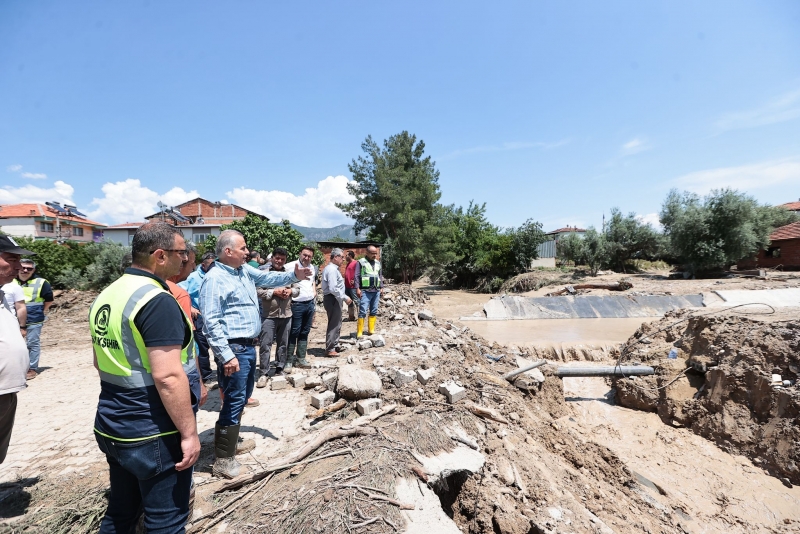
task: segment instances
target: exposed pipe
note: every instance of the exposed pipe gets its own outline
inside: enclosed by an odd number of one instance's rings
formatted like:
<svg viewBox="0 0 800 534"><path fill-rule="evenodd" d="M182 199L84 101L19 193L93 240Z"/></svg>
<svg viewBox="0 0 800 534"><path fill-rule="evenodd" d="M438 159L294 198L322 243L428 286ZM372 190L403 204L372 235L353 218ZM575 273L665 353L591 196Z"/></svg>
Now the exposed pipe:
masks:
<svg viewBox="0 0 800 534"><path fill-rule="evenodd" d="M591 377L614 376L634 376L653 375L655 371L653 367L647 366L590 366L586 367L558 367L556 371L556 376L562 377Z"/></svg>
<svg viewBox="0 0 800 534"><path fill-rule="evenodd" d="M531 365L515 370L503 375L503 378L510 381L513 377L541 366L547 363L547 360L541 360Z"/></svg>

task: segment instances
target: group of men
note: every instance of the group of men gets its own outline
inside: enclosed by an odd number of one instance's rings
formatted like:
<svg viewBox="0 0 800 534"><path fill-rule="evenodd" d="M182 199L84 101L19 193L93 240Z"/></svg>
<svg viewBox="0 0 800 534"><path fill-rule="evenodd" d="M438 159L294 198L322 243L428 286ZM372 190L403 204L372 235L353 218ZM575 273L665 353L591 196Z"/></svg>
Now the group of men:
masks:
<svg viewBox="0 0 800 534"><path fill-rule="evenodd" d="M21 335L25 338L29 357L29 368L26 375L27 381L37 377L39 372L39 364L41 349L40 336L42 328L54 299L53 291L49 281L39 276L36 272L36 265L33 259L27 258L20 258L20 268L12 281L2 286L4 305L14 313L18 322Z"/></svg>
<svg viewBox="0 0 800 534"><path fill-rule="evenodd" d="M222 402L214 434L215 459L212 470L215 475L233 479L241 471L235 455L255 446L239 438L241 419L257 381L266 384L272 343L277 344L273 372L285 372L294 366L307 367L308 336L315 312L316 289L312 247L303 247L297 260L287 263L288 252L279 246L273 250L267 270L247 265L250 255L243 235L233 229L220 233L214 253L206 253L195 269L195 249L174 226L159 221L143 224L133 236L130 263L121 277L97 296L90 309L89 322L95 365L102 385L94 425L95 438L108 463L111 489L107 511L100 532L130 532L141 517L148 532L182 532L190 514L193 466L201 453L195 414L214 382L209 358L213 352ZM355 304L352 295L360 299L358 335L362 335L366 317L369 333L373 333L382 277L375 247L358 263L351 252L344 278L339 269L345 259L341 249L335 249L321 280L328 319L327 355L335 356L344 304ZM5 458L16 408L16 393L26 386L26 374L33 366L15 304L0 307L0 369L0 463ZM6 236L0 236L0 286L19 278L22 283L32 279L19 255L33 255ZM45 311L48 298L42 282L30 290ZM260 377L256 372L256 346L260 346ZM35 324L42 317L34 313Z"/></svg>

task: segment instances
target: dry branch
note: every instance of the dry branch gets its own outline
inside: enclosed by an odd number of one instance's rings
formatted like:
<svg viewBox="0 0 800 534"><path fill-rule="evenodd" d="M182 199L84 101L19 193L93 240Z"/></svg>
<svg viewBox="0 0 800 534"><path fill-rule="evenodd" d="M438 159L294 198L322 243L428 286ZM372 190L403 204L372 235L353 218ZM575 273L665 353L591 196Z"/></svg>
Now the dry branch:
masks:
<svg viewBox="0 0 800 534"><path fill-rule="evenodd" d="M370 422L384 415L394 412L397 406L396 404L390 404L383 408L372 413L368 415L363 416L353 420L350 424L340 427L343 429L350 429L358 427Z"/></svg>
<svg viewBox="0 0 800 534"><path fill-rule="evenodd" d="M495 410L487 407L483 407L476 405L472 403L466 403L465 406L469 411L478 416L498 422L508 424L508 420Z"/></svg>
<svg viewBox="0 0 800 534"><path fill-rule="evenodd" d="M612 291L624 291L632 288L633 286L630 282L624 281L619 281L621 282L602 284L604 283L591 283L571 285L566 286L560 290L546 294L546 296L556 296L568 294L574 294L577 290L584 289L604 289Z"/></svg>
<svg viewBox="0 0 800 534"><path fill-rule="evenodd" d="M404 503L391 498L380 495L374 494L360 487L356 487L352 488L355 489L371 499L383 501L396 506L403 510L415 510L415 504Z"/></svg>
<svg viewBox="0 0 800 534"><path fill-rule="evenodd" d="M340 399L340 400L326 407L322 408L311 414L306 415L309 418L317 418L329 413L332 413L340 410L347 406L347 401L344 399Z"/></svg>

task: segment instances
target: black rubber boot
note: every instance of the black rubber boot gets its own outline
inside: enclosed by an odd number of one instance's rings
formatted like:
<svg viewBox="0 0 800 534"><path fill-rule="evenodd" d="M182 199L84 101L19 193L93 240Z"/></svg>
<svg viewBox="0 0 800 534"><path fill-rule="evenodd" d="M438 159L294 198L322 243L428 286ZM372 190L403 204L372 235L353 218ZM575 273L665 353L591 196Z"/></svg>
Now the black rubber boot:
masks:
<svg viewBox="0 0 800 534"><path fill-rule="evenodd" d="M238 440L240 425L221 426L218 422L215 427L215 461L211 471L214 476L223 477L231 479L239 475L240 470L240 466L235 458Z"/></svg>

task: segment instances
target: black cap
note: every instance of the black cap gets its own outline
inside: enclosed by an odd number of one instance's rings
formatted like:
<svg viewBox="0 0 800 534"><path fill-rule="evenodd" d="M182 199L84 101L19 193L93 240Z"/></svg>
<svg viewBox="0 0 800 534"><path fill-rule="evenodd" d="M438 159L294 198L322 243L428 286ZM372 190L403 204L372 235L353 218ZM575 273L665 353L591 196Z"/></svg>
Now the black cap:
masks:
<svg viewBox="0 0 800 534"><path fill-rule="evenodd" d="M0 252L5 252L14 254L27 255L36 255L36 253L22 248L15 242L13 238L7 235L0 235Z"/></svg>

